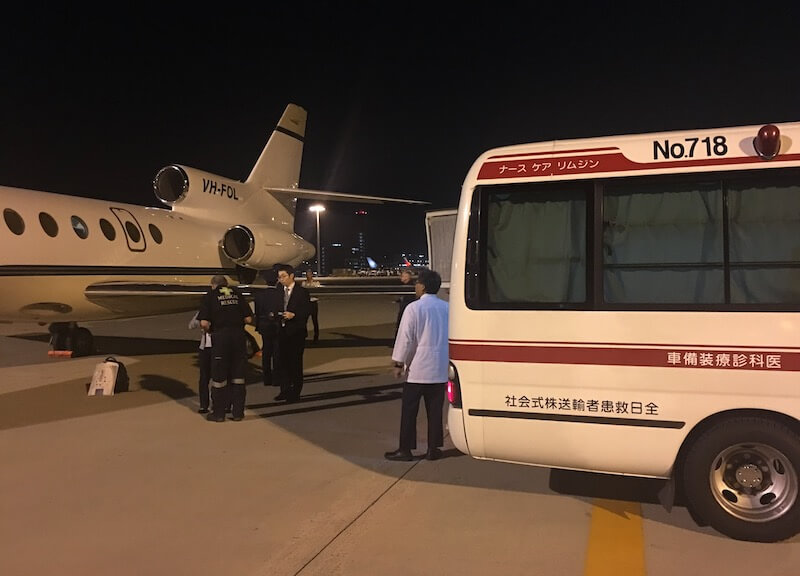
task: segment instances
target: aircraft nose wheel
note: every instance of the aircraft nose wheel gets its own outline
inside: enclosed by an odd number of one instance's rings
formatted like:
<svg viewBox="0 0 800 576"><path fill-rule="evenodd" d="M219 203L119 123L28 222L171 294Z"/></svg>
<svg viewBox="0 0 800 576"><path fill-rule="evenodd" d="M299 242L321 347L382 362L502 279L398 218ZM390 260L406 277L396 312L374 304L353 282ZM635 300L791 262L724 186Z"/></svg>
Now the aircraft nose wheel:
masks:
<svg viewBox="0 0 800 576"><path fill-rule="evenodd" d="M246 337L246 355L248 359L252 358L260 349L257 342L253 336L246 332L245 331Z"/></svg>
<svg viewBox="0 0 800 576"><path fill-rule="evenodd" d="M72 351L72 356L75 357L91 355L94 351L93 336L89 330L78 326L74 323L52 323L48 329L51 334L50 343L53 350L63 350Z"/></svg>

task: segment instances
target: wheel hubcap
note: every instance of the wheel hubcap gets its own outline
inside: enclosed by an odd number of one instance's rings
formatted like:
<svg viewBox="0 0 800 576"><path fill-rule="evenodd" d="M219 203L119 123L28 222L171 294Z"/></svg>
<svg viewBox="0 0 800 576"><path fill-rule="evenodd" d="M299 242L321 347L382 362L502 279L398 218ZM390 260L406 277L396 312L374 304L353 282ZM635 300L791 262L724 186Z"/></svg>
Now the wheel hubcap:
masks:
<svg viewBox="0 0 800 576"><path fill-rule="evenodd" d="M713 495L721 507L735 517L752 522L766 522L779 517L789 510L797 498L798 490L798 477L786 456L778 450L766 444L740 444L730 447L720 453L715 459L710 472L710 482Z"/></svg>

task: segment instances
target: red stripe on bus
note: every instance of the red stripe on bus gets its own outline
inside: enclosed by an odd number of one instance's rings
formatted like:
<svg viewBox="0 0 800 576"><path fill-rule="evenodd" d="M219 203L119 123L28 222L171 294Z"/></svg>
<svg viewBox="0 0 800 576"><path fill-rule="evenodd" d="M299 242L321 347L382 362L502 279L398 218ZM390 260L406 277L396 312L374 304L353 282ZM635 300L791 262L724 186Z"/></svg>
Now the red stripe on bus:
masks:
<svg viewBox="0 0 800 576"><path fill-rule="evenodd" d="M531 153L522 153L498 155L490 156L489 159L504 158L525 158L537 156L551 155L555 153L551 150L551 151ZM590 152L594 153L613 150L619 150L619 147L601 147L603 148L587 149L565 150L559 150L557 154L574 154Z"/></svg>
<svg viewBox="0 0 800 576"><path fill-rule="evenodd" d="M682 349L636 348L504 345L494 344L465 345L451 342L449 346L450 360L525 363L654 367L730 370L781 371L800 371L800 353L780 351L722 350L696 349L689 347Z"/></svg>
<svg viewBox="0 0 800 576"><path fill-rule="evenodd" d="M486 162L481 166L477 180L489 180L519 178L535 178L555 176L566 176L595 173L621 172L667 168L708 167L752 164L766 162L758 157L711 158L640 163L629 160L622 153L544 158L532 160L526 159ZM771 160L773 164L800 160L800 154L787 154Z"/></svg>
<svg viewBox="0 0 800 576"><path fill-rule="evenodd" d="M709 349L720 352L725 351L730 352L743 350L754 351L759 351L763 353L774 353L796 351L800 352L800 346L778 346L774 345L748 346L733 344L664 343L634 342L608 342L570 341L559 341L549 340L545 341L529 340L498 340L470 339L453 339L449 340L450 344L479 345L527 345L531 346L540 345L544 347L561 346L572 348L579 347L586 347L601 348L610 347L627 349L636 348L647 348L680 350L693 349Z"/></svg>

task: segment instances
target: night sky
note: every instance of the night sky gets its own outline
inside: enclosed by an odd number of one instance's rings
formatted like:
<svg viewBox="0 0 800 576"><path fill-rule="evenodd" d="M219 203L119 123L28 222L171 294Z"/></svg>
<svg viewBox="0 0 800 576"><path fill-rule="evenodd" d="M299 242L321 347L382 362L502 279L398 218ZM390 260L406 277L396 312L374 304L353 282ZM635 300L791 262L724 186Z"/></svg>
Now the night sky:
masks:
<svg viewBox="0 0 800 576"><path fill-rule="evenodd" d="M288 102L301 104L309 113L301 187L430 201L429 210L456 207L462 182L472 161L487 148L530 141L800 120L800 71L797 30L800 8L777 4L704 3L702 10L692 3L635 3L636 8L593 8L562 3L548 9L535 3L445 3L440 9L432 3L290 3L285 7L195 9L191 14L161 7L108 5L108 10L22 9L4 14L4 31L0 40L0 184L156 206L150 181L161 166L176 162L236 179L245 179ZM425 249L424 209L360 207L370 211L370 256ZM330 204L322 219L323 243L348 229L350 216L359 206ZM296 231L313 242L314 218L301 203Z"/></svg>

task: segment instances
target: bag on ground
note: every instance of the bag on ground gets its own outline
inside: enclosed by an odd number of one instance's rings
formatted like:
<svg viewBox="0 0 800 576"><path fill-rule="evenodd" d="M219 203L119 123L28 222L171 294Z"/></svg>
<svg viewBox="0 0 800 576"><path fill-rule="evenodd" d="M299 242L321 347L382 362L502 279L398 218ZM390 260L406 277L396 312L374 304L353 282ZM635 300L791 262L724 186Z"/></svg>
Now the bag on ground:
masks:
<svg viewBox="0 0 800 576"><path fill-rule="evenodd" d="M99 396L112 395L116 393L128 391L129 387L129 377L126 367L114 357L107 357L104 362L98 363L96 366L88 394L90 396Z"/></svg>

